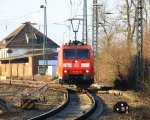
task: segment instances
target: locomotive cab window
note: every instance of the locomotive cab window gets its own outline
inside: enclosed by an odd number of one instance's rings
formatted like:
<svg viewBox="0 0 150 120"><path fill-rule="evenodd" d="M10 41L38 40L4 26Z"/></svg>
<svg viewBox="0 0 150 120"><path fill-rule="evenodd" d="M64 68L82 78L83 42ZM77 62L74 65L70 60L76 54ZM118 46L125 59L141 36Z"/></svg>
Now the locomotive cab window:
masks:
<svg viewBox="0 0 150 120"><path fill-rule="evenodd" d="M64 59L72 59L76 58L81 59L89 59L90 58L89 51L88 49L65 49L64 52Z"/></svg>
<svg viewBox="0 0 150 120"><path fill-rule="evenodd" d="M64 52L64 59L71 59L76 57L75 53L75 49L65 49Z"/></svg>
<svg viewBox="0 0 150 120"><path fill-rule="evenodd" d="M90 58L89 57L89 50L87 49L78 49L77 52L77 58L86 59Z"/></svg>

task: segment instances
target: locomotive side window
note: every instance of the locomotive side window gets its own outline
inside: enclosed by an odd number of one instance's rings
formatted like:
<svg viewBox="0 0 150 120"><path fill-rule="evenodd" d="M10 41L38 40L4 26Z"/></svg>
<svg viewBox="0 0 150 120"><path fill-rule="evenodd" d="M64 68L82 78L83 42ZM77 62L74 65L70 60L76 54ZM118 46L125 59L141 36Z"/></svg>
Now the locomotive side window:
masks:
<svg viewBox="0 0 150 120"><path fill-rule="evenodd" d="M89 59L89 50L87 49L78 49L77 52L77 58L84 59Z"/></svg>
<svg viewBox="0 0 150 120"><path fill-rule="evenodd" d="M76 57L75 53L75 49L65 49L64 52L64 59L71 59Z"/></svg>

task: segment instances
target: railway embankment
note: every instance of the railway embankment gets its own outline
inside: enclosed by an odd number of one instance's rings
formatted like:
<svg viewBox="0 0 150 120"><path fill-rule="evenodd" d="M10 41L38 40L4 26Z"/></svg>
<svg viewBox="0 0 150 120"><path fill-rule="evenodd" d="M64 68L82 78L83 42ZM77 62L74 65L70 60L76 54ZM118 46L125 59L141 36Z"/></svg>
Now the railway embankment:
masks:
<svg viewBox="0 0 150 120"><path fill-rule="evenodd" d="M54 89L53 87L51 88L47 86L43 88L43 84L39 85L38 90L34 83L29 85L33 85L34 86L29 86L25 85L24 87L21 83L23 82L18 83L17 85L15 84L10 85L6 83L1 83L0 86L0 96L1 100L0 109L0 119L4 119L11 120L18 119L18 120L31 118L38 115L46 112L55 108L59 105L63 103L64 99L64 93L57 90L52 90ZM37 98L37 101L34 109L30 110L26 109L21 109L20 106L22 97L23 98L27 96L27 94L29 98ZM24 105L25 106L28 108L30 106L27 101Z"/></svg>
<svg viewBox="0 0 150 120"><path fill-rule="evenodd" d="M104 104L104 109L101 117L98 118L98 120L130 120L150 120L150 96L144 92L125 91L112 90L108 90L110 91L102 91L98 92L98 97L99 95L102 99ZM113 108L113 106L119 101L126 101L130 107L130 112L127 114L122 114L114 113Z"/></svg>
<svg viewBox="0 0 150 120"><path fill-rule="evenodd" d="M1 103L0 119L6 119L10 120L17 119L25 119L32 118L32 115L41 114L44 112L48 111L51 109L55 108L62 103L64 99L64 95L59 92L51 90L50 87L63 87L59 85L52 82L51 84L46 82L43 83L43 82L39 80L38 82L39 90L38 88L39 91L37 91L37 83L33 81L33 82L21 81L11 81L14 83L11 85L9 85L9 81L7 81L8 83L3 82L1 81L0 89ZM101 98L104 105L102 115L97 119L100 120L150 120L150 99L149 90L148 90L144 92L124 91L112 90L107 91L103 91L99 90L96 95L97 97ZM34 96L39 92L40 97L41 96L42 100L45 100L45 104L41 103L37 108L40 108L32 111L18 108L15 107L19 106L20 100L22 96L22 95L26 95L31 92L34 98ZM114 113L113 108L113 106L119 101L126 101L130 107L130 110L128 114L122 114ZM40 95L40 91L45 91L45 92ZM25 86L22 85L24 84ZM30 84L29 86L27 85Z"/></svg>

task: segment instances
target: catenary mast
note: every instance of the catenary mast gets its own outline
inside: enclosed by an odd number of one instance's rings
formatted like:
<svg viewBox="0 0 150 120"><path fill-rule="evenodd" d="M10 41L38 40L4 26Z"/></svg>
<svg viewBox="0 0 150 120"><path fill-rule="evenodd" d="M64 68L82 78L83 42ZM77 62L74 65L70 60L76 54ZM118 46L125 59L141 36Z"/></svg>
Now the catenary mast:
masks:
<svg viewBox="0 0 150 120"><path fill-rule="evenodd" d="M136 87L142 87L141 85L143 79L144 81L144 62L143 57L144 59L143 54L143 5L142 0L137 0L137 26L136 41L137 49L136 64L136 71L137 69L136 73L137 79L136 84L137 82Z"/></svg>

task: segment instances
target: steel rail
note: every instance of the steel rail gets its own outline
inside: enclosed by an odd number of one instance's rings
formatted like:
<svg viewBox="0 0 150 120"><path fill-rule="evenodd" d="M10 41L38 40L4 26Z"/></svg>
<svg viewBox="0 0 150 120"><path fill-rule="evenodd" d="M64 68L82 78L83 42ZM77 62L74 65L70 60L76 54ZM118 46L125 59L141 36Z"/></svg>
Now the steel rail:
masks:
<svg viewBox="0 0 150 120"><path fill-rule="evenodd" d="M86 90L86 92L87 96L91 99L92 103L93 103L91 109L86 112L81 116L78 117L74 120L83 120L88 118L89 116L93 114L97 107L97 102L93 96Z"/></svg>
<svg viewBox="0 0 150 120"><path fill-rule="evenodd" d="M55 109L49 111L42 114L40 115L33 117L26 120L41 120L41 119L45 119L59 112L60 111L63 110L68 104L69 103L70 99L69 99L68 91L64 90L64 89L58 89L58 88L56 89L56 88L53 89L54 90L58 91L59 90L60 92L64 92L65 93L65 97L66 98L65 101L63 102L64 103L58 106ZM51 88L52 89L52 88Z"/></svg>
<svg viewBox="0 0 150 120"><path fill-rule="evenodd" d="M70 102L69 99L68 92L67 90L66 98L67 98L65 102L61 105L54 109L40 115L29 119L27 120L38 120L45 119L59 112L65 108L68 104ZM93 114L97 107L97 103L94 97L87 91L86 92L87 96L89 97L92 102L92 105L90 109L86 112L80 116L74 119L75 120L83 120L87 118L91 115Z"/></svg>

